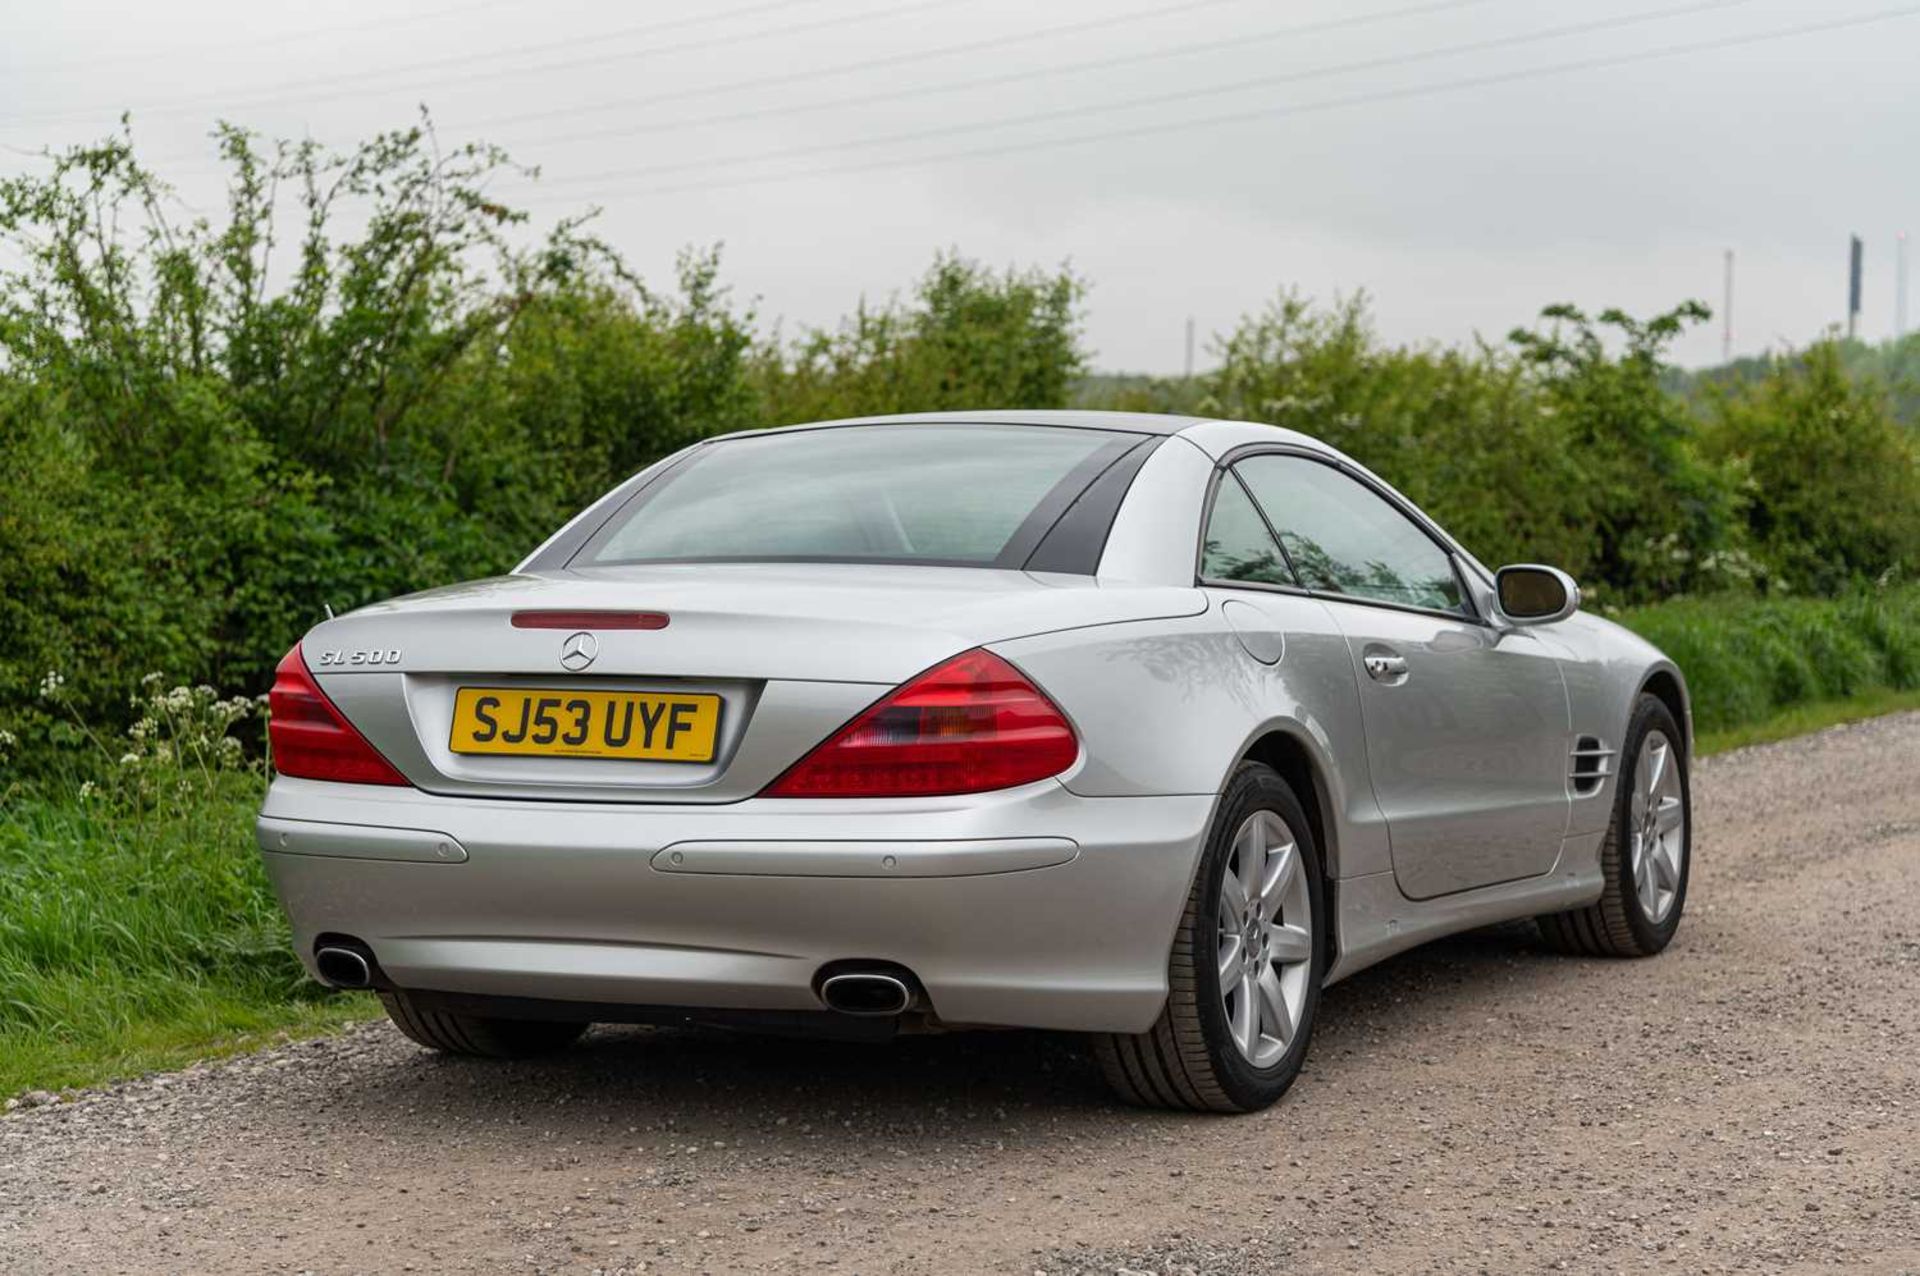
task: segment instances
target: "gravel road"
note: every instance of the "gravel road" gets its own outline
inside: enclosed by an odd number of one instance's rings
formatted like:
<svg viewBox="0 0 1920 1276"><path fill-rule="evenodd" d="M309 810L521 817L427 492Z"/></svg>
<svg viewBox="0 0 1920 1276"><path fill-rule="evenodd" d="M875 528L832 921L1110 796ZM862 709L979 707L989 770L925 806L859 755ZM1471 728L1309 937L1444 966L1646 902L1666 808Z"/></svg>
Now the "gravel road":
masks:
<svg viewBox="0 0 1920 1276"><path fill-rule="evenodd" d="M0 1118L0 1272L290 1271L1234 1273L1280 1271L1920 1271L1920 715L1905 715L1707 760L1696 770L1697 856L1687 921L1663 958L1636 963L1550 956L1525 927L1483 932L1409 953L1329 991L1305 1075L1277 1109L1245 1119L1148 1114L1111 1106L1075 1050L1058 1040L1024 1033L912 1039L884 1047L795 1043L703 1033L602 1029L557 1062L493 1065L429 1057L383 1025L135 1083Z"/></svg>

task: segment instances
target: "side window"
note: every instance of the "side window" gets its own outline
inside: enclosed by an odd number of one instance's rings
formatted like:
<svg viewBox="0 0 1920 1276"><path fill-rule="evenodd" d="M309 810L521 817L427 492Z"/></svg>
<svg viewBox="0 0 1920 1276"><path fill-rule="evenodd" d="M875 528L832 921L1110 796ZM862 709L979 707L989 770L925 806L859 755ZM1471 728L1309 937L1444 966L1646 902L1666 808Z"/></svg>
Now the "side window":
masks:
<svg viewBox="0 0 1920 1276"><path fill-rule="evenodd" d="M1222 476L1218 485L1203 542L1201 574L1205 579L1289 585L1296 584L1269 530L1238 480L1230 473Z"/></svg>
<svg viewBox="0 0 1920 1276"><path fill-rule="evenodd" d="M1249 458L1236 468L1281 539L1304 585L1311 589L1402 605L1472 614L1465 604L1449 555L1415 523L1366 486L1329 465L1297 457L1268 455Z"/></svg>

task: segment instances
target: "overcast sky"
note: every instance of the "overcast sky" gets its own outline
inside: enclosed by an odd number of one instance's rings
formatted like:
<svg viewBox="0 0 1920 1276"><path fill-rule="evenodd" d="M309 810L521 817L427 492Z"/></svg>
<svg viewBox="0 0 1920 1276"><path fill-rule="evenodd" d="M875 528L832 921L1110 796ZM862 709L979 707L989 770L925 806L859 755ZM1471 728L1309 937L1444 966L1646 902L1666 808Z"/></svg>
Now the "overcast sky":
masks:
<svg viewBox="0 0 1920 1276"><path fill-rule="evenodd" d="M343 146L429 106L444 138L489 137L545 172L523 195L542 218L600 204L602 232L651 279L665 281L677 248L723 242L726 279L765 317L818 325L904 286L948 245L995 265L1070 263L1090 281L1088 340L1102 369L1178 372L1189 315L1205 342L1288 285L1318 297L1366 288L1384 336L1412 342L1497 338L1555 300L1649 312L1695 296L1720 309L1724 249L1737 252L1733 347L1739 354L1805 341L1844 319L1848 233L1866 238L1863 337L1893 333L1895 235L1920 223L1920 3L1879 0L661 0L346 0L309 4L230 0L0 0L0 172L32 164L21 152L102 136L129 109L143 147L193 204L217 209L219 187L205 133L215 118ZM1680 346L1682 363L1718 361L1719 319Z"/></svg>

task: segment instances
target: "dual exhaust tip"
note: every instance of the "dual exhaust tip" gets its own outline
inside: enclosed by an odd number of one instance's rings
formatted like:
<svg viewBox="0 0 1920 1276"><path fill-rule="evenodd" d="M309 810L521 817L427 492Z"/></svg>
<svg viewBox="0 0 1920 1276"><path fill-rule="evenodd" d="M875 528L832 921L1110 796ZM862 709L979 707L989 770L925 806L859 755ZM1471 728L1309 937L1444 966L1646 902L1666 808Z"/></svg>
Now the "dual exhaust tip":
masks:
<svg viewBox="0 0 1920 1276"><path fill-rule="evenodd" d="M829 974L819 982L818 995L827 1008L842 1014L859 1017L887 1017L901 1015L911 1008L916 998L912 977L903 970L898 973L873 969L842 969L837 973Z"/></svg>
<svg viewBox="0 0 1920 1276"><path fill-rule="evenodd" d="M379 981L377 964L370 950L357 943L324 943L315 948L315 967L322 981L333 987L345 989L366 989L375 987Z"/></svg>

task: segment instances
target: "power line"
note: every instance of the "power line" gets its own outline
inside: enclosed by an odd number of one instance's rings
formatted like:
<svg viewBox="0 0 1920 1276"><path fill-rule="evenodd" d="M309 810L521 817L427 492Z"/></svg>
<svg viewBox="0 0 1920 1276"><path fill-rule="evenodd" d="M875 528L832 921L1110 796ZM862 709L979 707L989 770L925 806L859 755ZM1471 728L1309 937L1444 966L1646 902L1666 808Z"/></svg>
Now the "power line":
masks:
<svg viewBox="0 0 1920 1276"><path fill-rule="evenodd" d="M942 82L794 104L773 105L720 114L654 121L540 138L543 145L556 145L739 122L775 116L782 117L853 106L863 106L1106 69L1230 49L1306 34L1359 27L1410 16L1422 16L1492 3L1496 0L1439 0L1390 10L1264 30L1181 45L1163 46L1138 52ZM515 123L513 116L490 123ZM468 126L470 130L489 126L484 122Z"/></svg>
<svg viewBox="0 0 1920 1276"><path fill-rule="evenodd" d="M629 111L662 102L740 92L984 51L1226 5L1241 4L1248 0L1181 0L1177 3L924 49L918 49L776 75L747 78L606 103L586 104L483 118L465 123L461 132L472 136L496 126L532 123L573 115L599 113L616 109ZM1302 34L1371 24L1386 19L1498 2L1494 0L1433 0L1419 5L1304 24L1274 34ZM158 156L154 163L168 164L178 160L202 158L199 152ZM562 141L588 140L594 133L558 139Z"/></svg>
<svg viewBox="0 0 1920 1276"><path fill-rule="evenodd" d="M1854 17L1711 40L1681 43L1650 50L1588 58L1508 72L1492 73L1400 89L1360 93L1295 105L1250 109L1178 121L1159 122L1056 138L827 167L786 174L753 175L670 185L558 195L543 200L538 194L522 203L548 203L562 197L570 201L626 195L641 197L761 185L890 169L928 167L952 162L995 157L1318 113L1366 105L1399 101L1767 42L1865 26L1920 14L1920 5L1909 5Z"/></svg>
<svg viewBox="0 0 1920 1276"><path fill-rule="evenodd" d="M985 52L1064 35L1074 35L1152 19L1247 2L1243 0L1185 0L1175 3L924 49L905 51L768 76L759 76L611 101L480 118L465 126L472 129L538 122L575 115L628 110L669 102L724 95L968 54ZM1460 0L1464 3L1484 3L1488 0ZM1329 26L1344 24L1347 20L1334 20Z"/></svg>
<svg viewBox="0 0 1920 1276"><path fill-rule="evenodd" d="M367 81L503 58L521 58L530 52L596 45L694 21L707 22L810 3L820 0L765 0L761 3L665 24L646 24L534 46L449 57L397 67L294 81L267 95L237 98L227 95L182 99L142 108L139 114L165 116L215 109L244 108L323 100L354 94ZM816 19L634 50L600 52L588 56L410 81L403 87L406 92L507 76L520 76L614 62L641 59L834 28L859 22L889 20L955 4L961 0L918 0L887 5L883 9ZM12 124L96 118L103 114L119 114L122 108L91 108L17 116L2 122Z"/></svg>
<svg viewBox="0 0 1920 1276"><path fill-rule="evenodd" d="M384 16L378 22L337 24L277 32L244 40L212 44L196 41L189 46L193 53L224 52L266 47L356 31L415 25L420 23L522 5L525 0L485 0L480 3L464 3L431 10ZM153 50L114 53L57 63L36 60L30 65L8 68L8 76L67 74L77 71L98 69L102 64L138 62L151 65L157 56Z"/></svg>
<svg viewBox="0 0 1920 1276"><path fill-rule="evenodd" d="M696 172L762 162L892 145L1170 104L1385 68L1672 19L1749 4L1753 0L1702 0L1691 5L1646 11L1541 30L1344 63L1143 96L1116 103L1083 104L983 121L971 121L867 138L653 165L558 180L548 184L556 187L681 172Z"/></svg>

